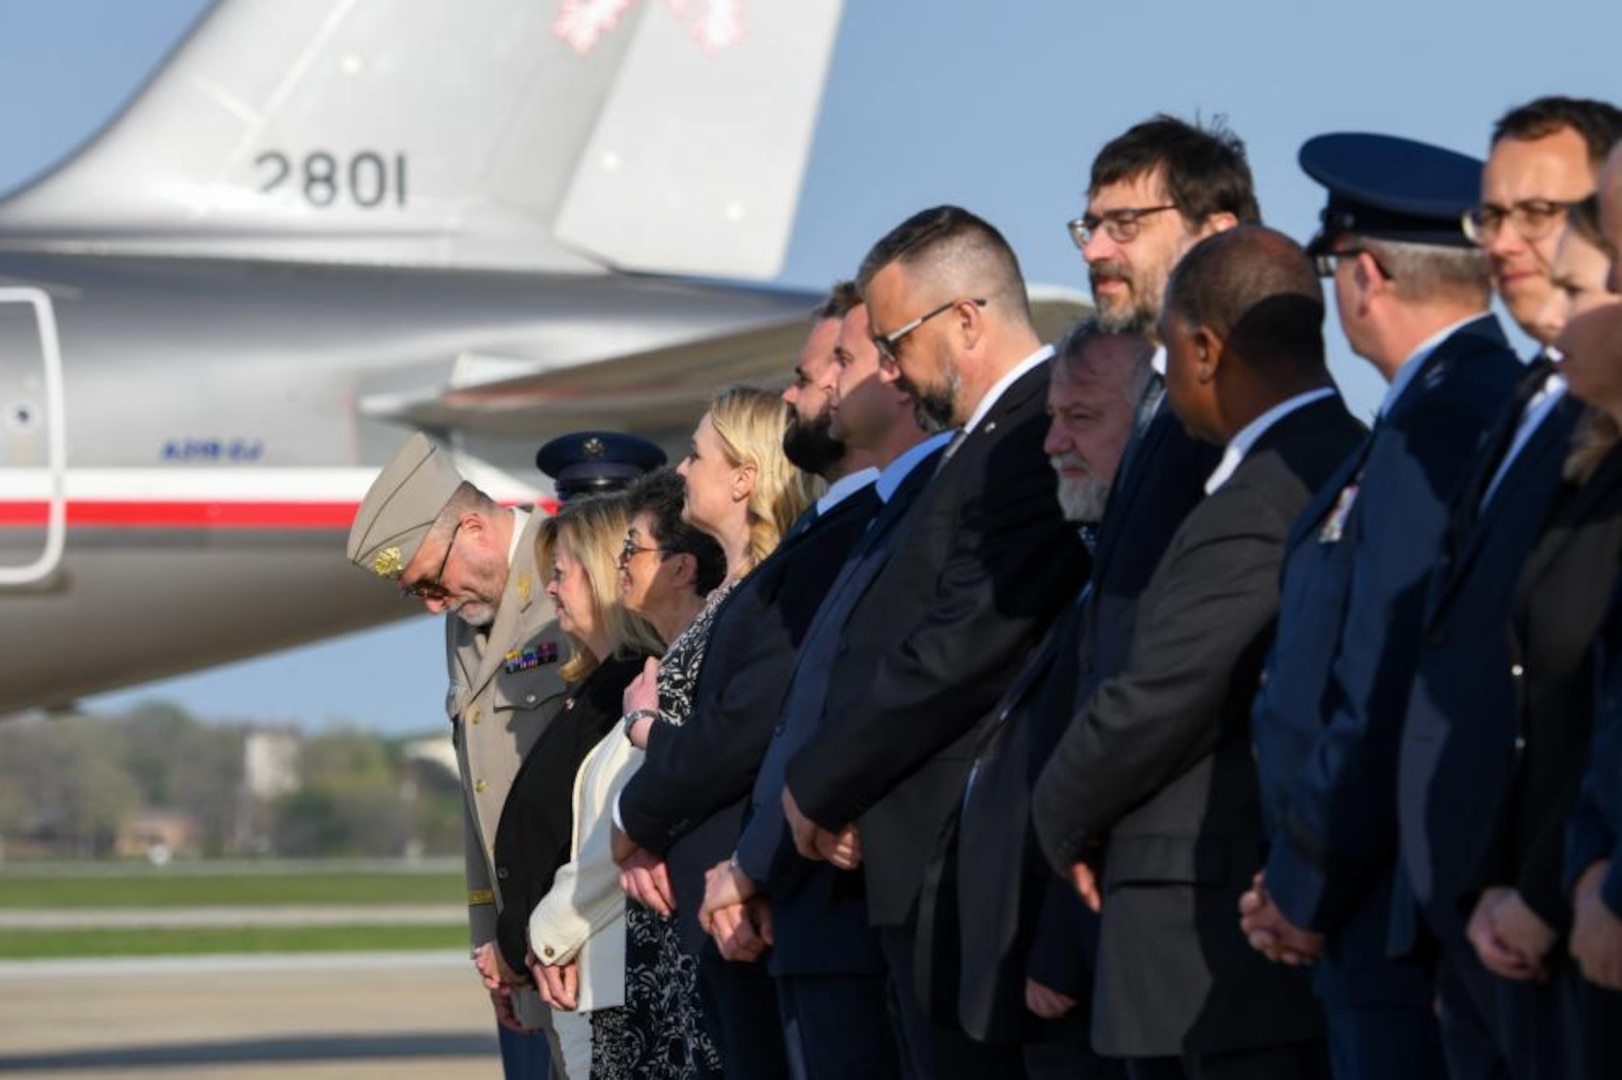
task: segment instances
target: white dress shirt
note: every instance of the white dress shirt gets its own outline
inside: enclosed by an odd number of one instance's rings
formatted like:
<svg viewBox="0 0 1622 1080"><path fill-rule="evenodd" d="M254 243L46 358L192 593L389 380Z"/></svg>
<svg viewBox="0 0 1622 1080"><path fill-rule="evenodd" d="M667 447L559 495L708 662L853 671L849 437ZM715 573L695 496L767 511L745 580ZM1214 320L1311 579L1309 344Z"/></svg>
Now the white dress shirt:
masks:
<svg viewBox="0 0 1622 1080"><path fill-rule="evenodd" d="M1269 429L1294 411L1320 400L1333 396L1336 392L1335 387L1322 387L1295 396L1277 404L1254 419L1236 434L1225 447L1222 459L1205 484L1206 494L1214 493L1232 476L1250 450Z"/></svg>

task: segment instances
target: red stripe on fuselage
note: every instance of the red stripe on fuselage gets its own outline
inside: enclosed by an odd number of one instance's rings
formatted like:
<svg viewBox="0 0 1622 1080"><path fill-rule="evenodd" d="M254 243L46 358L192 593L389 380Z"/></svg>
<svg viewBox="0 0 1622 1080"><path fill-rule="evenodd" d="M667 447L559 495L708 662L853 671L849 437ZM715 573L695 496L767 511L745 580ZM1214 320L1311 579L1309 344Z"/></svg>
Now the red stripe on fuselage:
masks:
<svg viewBox="0 0 1622 1080"><path fill-rule="evenodd" d="M70 500L66 506L68 528L238 529L348 530L360 504L356 503L136 501ZM48 518L48 504L41 501L0 501L0 528L45 528ZM548 499L539 504L546 513L556 513L556 503Z"/></svg>
<svg viewBox="0 0 1622 1080"><path fill-rule="evenodd" d="M237 502L124 501L72 500L67 503L67 523L70 528L157 528L347 529L353 520L359 503ZM37 501L17 502L0 502L0 527L44 528L48 517L47 503Z"/></svg>

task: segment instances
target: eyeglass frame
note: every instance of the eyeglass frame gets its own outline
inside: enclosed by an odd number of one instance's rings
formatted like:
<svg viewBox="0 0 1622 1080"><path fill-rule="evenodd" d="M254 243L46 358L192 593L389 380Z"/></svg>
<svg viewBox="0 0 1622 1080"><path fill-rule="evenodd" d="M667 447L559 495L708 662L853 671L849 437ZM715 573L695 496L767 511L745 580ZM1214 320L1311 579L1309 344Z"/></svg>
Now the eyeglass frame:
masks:
<svg viewBox="0 0 1622 1080"><path fill-rule="evenodd" d="M421 581L409 587L401 583L400 590L403 599L422 601L432 599L442 599L448 595L441 582L459 532L463 522L459 519L447 544L446 551L438 568L431 581Z"/></svg>
<svg viewBox="0 0 1622 1080"><path fill-rule="evenodd" d="M1141 221L1144 217L1169 210L1181 209L1175 204L1165 204L1138 208L1129 207L1113 209L1100 214L1087 213L1066 223L1074 245L1080 250L1084 250L1100 228L1117 244L1127 244L1136 240L1141 228Z"/></svg>
<svg viewBox="0 0 1622 1080"><path fill-rule="evenodd" d="M1562 200L1541 198L1517 199L1507 207L1496 204L1485 203L1464 211L1459 220L1465 237L1478 247L1484 247L1501 231L1505 224L1519 219L1525 223L1529 212L1537 212L1546 215L1546 225L1535 232L1529 232L1518 223L1515 227L1517 233L1523 240L1534 241L1544 239L1559 228L1570 210L1579 200ZM1496 219L1496 224L1488 227L1484 218L1489 211Z"/></svg>
<svg viewBox="0 0 1622 1080"><path fill-rule="evenodd" d="M893 370L899 367L899 361L896 345L903 339L933 318L954 308L963 303L970 303L982 308L987 306L988 300L984 298L955 298L912 320L896 330L885 334L870 333L870 339L877 350L881 364Z"/></svg>
<svg viewBox="0 0 1622 1080"><path fill-rule="evenodd" d="M1360 255L1367 255L1384 280L1395 280L1376 254L1368 248L1359 246L1342 249L1321 251L1312 256L1313 264L1318 277L1325 280L1334 278L1337 265L1333 260L1345 258L1354 258Z"/></svg>
<svg viewBox="0 0 1622 1080"><path fill-rule="evenodd" d="M661 545L646 547L635 544L628 534L623 541L615 562L616 568L622 571L628 569L630 561L637 554L648 552L662 553L663 558L675 553L670 549Z"/></svg>

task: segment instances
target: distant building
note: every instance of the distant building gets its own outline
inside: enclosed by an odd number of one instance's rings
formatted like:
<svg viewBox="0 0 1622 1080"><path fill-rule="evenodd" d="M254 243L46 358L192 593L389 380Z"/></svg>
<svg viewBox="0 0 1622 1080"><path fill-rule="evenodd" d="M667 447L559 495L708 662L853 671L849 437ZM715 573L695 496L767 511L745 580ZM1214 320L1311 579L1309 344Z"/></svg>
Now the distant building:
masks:
<svg viewBox="0 0 1622 1080"><path fill-rule="evenodd" d="M296 731L257 730L247 734L244 744L244 785L249 798L256 801L266 801L297 790L299 786L298 758L300 746L300 738Z"/></svg>

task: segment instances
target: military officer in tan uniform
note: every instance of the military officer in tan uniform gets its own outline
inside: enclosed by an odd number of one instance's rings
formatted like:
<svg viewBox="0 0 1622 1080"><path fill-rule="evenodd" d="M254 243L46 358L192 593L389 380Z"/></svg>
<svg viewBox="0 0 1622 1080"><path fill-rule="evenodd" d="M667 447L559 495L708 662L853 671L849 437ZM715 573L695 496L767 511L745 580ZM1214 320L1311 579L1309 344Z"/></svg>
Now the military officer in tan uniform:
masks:
<svg viewBox="0 0 1622 1080"><path fill-rule="evenodd" d="M465 798L465 855L471 943L481 971L493 977L496 917L503 899L491 852L503 806L521 762L562 703L564 684L557 672L562 642L534 549L541 513L501 506L458 474L445 451L421 434L413 435L368 490L350 532L347 557L358 566L392 581L435 614L446 613L448 692L446 700ZM538 454L538 465L554 478L559 497L620 486L665 460L658 447L630 436L588 432L552 440ZM503 1060L508 1078L546 1077L561 1055L547 1050L555 1040L549 1015L532 988L500 986L486 977L501 1026Z"/></svg>

